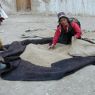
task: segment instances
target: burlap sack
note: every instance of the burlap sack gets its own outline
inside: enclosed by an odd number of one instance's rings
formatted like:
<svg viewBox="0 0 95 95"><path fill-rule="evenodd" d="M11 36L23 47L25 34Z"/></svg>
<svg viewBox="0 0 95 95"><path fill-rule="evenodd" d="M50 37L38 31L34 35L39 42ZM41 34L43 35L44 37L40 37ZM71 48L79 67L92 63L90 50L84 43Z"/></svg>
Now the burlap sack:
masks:
<svg viewBox="0 0 95 95"><path fill-rule="evenodd" d="M90 43L86 41L84 41L80 39L81 40L77 39L73 41L69 51L69 54L73 56L95 56L95 44Z"/></svg>
<svg viewBox="0 0 95 95"><path fill-rule="evenodd" d="M51 65L51 64L59 61L65 59L71 58L72 57L68 55L68 51L70 46L65 46L62 44L63 45L59 44L58 44L54 50L51 49L50 51L48 48L48 44L46 45L39 45L29 44L26 48L24 52L20 57L25 60L34 64L43 66L47 67L45 66L50 67Z"/></svg>

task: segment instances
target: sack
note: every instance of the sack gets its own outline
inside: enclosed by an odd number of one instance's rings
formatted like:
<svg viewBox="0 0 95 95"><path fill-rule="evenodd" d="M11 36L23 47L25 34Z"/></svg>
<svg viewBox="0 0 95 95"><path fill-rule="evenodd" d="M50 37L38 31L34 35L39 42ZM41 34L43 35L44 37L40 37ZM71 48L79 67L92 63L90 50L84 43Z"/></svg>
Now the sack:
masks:
<svg viewBox="0 0 95 95"><path fill-rule="evenodd" d="M89 56L95 56L95 44L89 43L89 42L78 39L77 39L73 41L69 51L69 54L72 56L84 56L82 57Z"/></svg>

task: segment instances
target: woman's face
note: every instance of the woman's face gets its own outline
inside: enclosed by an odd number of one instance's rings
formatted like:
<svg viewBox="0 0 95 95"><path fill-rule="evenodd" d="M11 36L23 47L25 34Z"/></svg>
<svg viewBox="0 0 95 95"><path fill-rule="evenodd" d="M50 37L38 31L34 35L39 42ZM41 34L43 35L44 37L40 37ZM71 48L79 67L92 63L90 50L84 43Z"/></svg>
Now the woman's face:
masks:
<svg viewBox="0 0 95 95"><path fill-rule="evenodd" d="M68 25L68 21L67 18L61 18L60 20L60 24L63 25Z"/></svg>

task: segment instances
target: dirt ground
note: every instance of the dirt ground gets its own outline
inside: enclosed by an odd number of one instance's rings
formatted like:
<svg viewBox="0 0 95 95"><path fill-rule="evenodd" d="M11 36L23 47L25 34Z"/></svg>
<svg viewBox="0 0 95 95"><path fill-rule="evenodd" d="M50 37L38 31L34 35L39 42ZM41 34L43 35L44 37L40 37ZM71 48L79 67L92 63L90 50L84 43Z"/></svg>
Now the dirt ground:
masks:
<svg viewBox="0 0 95 95"><path fill-rule="evenodd" d="M95 95L95 66L91 66L93 65L89 66L88 66L78 71L77 72L62 79L57 81L38 81L40 82L32 81L8 81L0 79L0 95ZM0 27L0 37L4 45L5 44L9 44L14 41L17 41L27 39L27 37L31 39L32 37L39 36L45 37L47 33L47 37L52 36L53 36L57 23L57 17L55 16L49 16L31 15L10 15L9 18L4 21ZM78 17L80 16L76 17L80 20L81 24L82 30L85 30L90 31L95 30L95 17ZM51 35L48 34L51 33Z"/></svg>

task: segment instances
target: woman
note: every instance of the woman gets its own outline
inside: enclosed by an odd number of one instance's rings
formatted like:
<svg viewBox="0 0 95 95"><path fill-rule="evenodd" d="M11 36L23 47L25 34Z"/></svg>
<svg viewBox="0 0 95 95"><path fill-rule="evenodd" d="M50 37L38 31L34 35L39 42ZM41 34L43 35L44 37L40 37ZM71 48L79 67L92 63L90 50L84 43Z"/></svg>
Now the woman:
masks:
<svg viewBox="0 0 95 95"><path fill-rule="evenodd" d="M1 3L0 6L0 26L1 24L2 23L4 19L8 18L8 17L2 8Z"/></svg>
<svg viewBox="0 0 95 95"><path fill-rule="evenodd" d="M66 16L64 12L60 12L59 14L58 12L59 25L57 27L55 34L53 38L52 43L49 47L50 50L52 48L53 49L59 41L59 43L67 44L65 45L70 44L71 44L72 40L72 36L73 36L78 39L82 38L81 37L81 33L82 34L80 26L74 21L70 22L69 18Z"/></svg>

